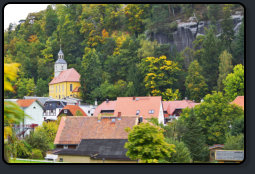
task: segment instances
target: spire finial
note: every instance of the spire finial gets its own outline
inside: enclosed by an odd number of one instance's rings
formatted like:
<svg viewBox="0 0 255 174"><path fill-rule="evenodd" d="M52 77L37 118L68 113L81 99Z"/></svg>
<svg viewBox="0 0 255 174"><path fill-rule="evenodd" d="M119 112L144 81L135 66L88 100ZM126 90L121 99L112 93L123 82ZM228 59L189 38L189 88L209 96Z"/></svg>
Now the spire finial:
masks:
<svg viewBox="0 0 255 174"><path fill-rule="evenodd" d="M61 49L61 38L60 40L60 51Z"/></svg>

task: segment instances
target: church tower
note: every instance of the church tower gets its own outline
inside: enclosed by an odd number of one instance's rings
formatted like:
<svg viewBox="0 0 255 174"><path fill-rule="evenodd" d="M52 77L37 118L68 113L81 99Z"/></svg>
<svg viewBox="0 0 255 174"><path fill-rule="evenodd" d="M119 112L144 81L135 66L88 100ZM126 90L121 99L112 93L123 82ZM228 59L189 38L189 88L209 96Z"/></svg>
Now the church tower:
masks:
<svg viewBox="0 0 255 174"><path fill-rule="evenodd" d="M64 59L64 55L61 49L61 48L60 46L60 50L58 54L58 59L55 63L54 70L55 74L54 72L54 77L57 77L60 73L61 71L66 70L67 70L67 64L65 60Z"/></svg>

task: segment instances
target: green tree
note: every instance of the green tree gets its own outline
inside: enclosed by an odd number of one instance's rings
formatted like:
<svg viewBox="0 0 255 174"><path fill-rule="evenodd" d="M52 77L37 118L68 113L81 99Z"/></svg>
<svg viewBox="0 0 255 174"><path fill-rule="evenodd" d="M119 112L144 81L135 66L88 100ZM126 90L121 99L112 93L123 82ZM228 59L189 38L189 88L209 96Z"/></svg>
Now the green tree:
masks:
<svg viewBox="0 0 255 174"><path fill-rule="evenodd" d="M57 131L58 127L57 122L47 122L49 123L44 122L42 126L37 127L34 132L31 132L25 139L28 144L34 149L39 149L42 153L44 157L46 153L49 149L50 150L54 149L54 141Z"/></svg>
<svg viewBox="0 0 255 174"><path fill-rule="evenodd" d="M38 96L47 96L48 94L48 82L40 78L39 78L36 85L35 94Z"/></svg>
<svg viewBox="0 0 255 174"><path fill-rule="evenodd" d="M56 13L54 9L53 11L52 5L48 5L45 14L46 12L45 19L45 32L48 37L52 35L52 33L56 30L58 22L57 14Z"/></svg>
<svg viewBox="0 0 255 174"><path fill-rule="evenodd" d="M100 85L102 81L102 68L100 60L97 52L95 49L85 48L85 53L83 57L82 64L81 79L80 77L82 96L83 101L92 102L94 102L95 99L91 97L90 92L91 94L91 91Z"/></svg>
<svg viewBox="0 0 255 174"><path fill-rule="evenodd" d="M207 85L205 82L205 80L202 74L202 69L199 65L198 61L196 60L194 60L190 65L188 69L188 74L186 77L185 85L186 89L186 92L190 99L195 101L198 102L204 97L208 90Z"/></svg>
<svg viewBox="0 0 255 174"><path fill-rule="evenodd" d="M221 15L220 17L221 12L220 14L221 10L221 5L217 4L208 4L207 9L207 16L210 21L211 21L212 25L216 25L216 22L220 19Z"/></svg>
<svg viewBox="0 0 255 174"><path fill-rule="evenodd" d="M203 74L202 74L205 78L206 79L206 83L208 86L209 91L212 91L217 85L218 72L219 62L219 56L221 52L220 41L216 36L214 33L214 29L213 28L209 28L211 29L206 30L206 34L202 42L202 46L201 50L199 50L201 57L198 61L200 65L203 69Z"/></svg>
<svg viewBox="0 0 255 174"><path fill-rule="evenodd" d="M245 48L244 43L244 22L243 20L240 26L240 28L235 39L234 40L231 45L231 48L233 56L233 65L240 64L244 64L244 52Z"/></svg>
<svg viewBox="0 0 255 174"><path fill-rule="evenodd" d="M224 47L226 49L230 52L231 47L231 43L234 39L234 29L233 31L234 26L233 19L231 17L231 4L225 4L223 7L223 19L221 23L222 29L222 33L220 37Z"/></svg>
<svg viewBox="0 0 255 174"><path fill-rule="evenodd" d="M166 141L166 142L170 144L174 144L175 146L175 150L176 152L171 155L173 156L169 157L171 158L165 159L165 161L173 163L190 163L192 160L190 151L183 142L180 142L171 138L167 138Z"/></svg>
<svg viewBox="0 0 255 174"><path fill-rule="evenodd" d="M220 59L219 68L219 75L217 83L218 85L218 90L221 91L223 90L223 81L226 77L232 70L233 69L232 62L232 55L225 50L225 51L222 52L219 58Z"/></svg>
<svg viewBox="0 0 255 174"><path fill-rule="evenodd" d="M202 127L200 123L199 122L199 118L195 113L193 109L191 109L188 115L182 119L186 119L184 121L185 130L183 133L182 139L181 140L185 143L188 148L190 152L191 157L193 162L198 161L208 161L209 154L209 150L207 144L206 146L206 141L205 136L202 131Z"/></svg>
<svg viewBox="0 0 255 174"><path fill-rule="evenodd" d="M234 136L228 135L226 138L226 142L224 144L224 150L244 150L244 135L242 134L241 134Z"/></svg>
<svg viewBox="0 0 255 174"><path fill-rule="evenodd" d="M199 121L199 124L201 128L201 131L204 135L206 139L206 144L210 145L217 144L223 144L225 141L226 135L230 130L230 125L233 125L234 120L244 114L242 109L241 108L234 105L229 104L228 100L225 98L221 92L214 92L211 94L207 94L205 97L203 102L199 105L195 106L194 111L194 113ZM182 112L182 115L187 116L190 114L191 110L187 109Z"/></svg>
<svg viewBox="0 0 255 174"><path fill-rule="evenodd" d="M169 144L164 140L163 129L159 127L152 125L148 123L142 123L138 125L135 125L131 131L130 127L127 131L129 133L128 137L128 141L125 145L125 149L126 147L128 149L126 155L130 158L134 160L141 160L141 162L150 163L157 163L159 159L162 159L168 157L170 158L172 154L175 150L174 151L175 146Z"/></svg>
<svg viewBox="0 0 255 174"><path fill-rule="evenodd" d="M244 94L244 66L240 64L239 64L235 66L233 70L233 73L228 74L225 80L223 80L225 94L229 101L233 101L237 96L243 96Z"/></svg>

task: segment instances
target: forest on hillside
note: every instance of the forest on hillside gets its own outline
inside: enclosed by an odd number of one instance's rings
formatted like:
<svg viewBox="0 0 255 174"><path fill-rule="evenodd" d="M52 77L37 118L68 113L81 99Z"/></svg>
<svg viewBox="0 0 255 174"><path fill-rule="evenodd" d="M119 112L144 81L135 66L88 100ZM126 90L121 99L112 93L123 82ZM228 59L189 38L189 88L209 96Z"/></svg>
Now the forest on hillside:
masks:
<svg viewBox="0 0 255 174"><path fill-rule="evenodd" d="M16 25L10 24L8 29L4 33L4 63L11 63L15 62L20 64L18 78L13 84L15 92L4 92L4 98L21 98L25 96L48 96L48 83L54 78L54 64L57 59L57 54L60 48L60 42L69 68L75 68L81 75L81 89L83 103L93 103L96 98L99 103L107 99L114 100L119 96L135 96L160 95L165 100L171 100L187 98L198 102L207 94L217 91L221 91L227 94L231 87L227 83L226 77L233 72L243 68L240 64L244 64L244 22L235 34L232 16L237 11L243 12L243 7L238 4L64 4L48 5L46 10L29 14L23 23ZM196 16L197 21L210 21L210 26L206 28L204 35L197 35L191 46L179 51L170 43L159 43L156 38L150 37L158 33L163 33L171 38L178 26L177 20L187 21L192 16ZM219 22L221 27L221 34L216 33ZM243 95L243 88L234 95ZM229 97L232 101L234 96Z"/></svg>

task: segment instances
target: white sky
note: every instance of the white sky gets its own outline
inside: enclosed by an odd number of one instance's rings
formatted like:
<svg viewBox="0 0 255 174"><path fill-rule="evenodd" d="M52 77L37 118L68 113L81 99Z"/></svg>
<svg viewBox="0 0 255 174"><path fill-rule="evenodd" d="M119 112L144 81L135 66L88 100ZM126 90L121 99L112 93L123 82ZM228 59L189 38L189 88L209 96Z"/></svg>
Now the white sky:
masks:
<svg viewBox="0 0 255 174"><path fill-rule="evenodd" d="M4 11L4 30L7 29L10 23L14 23L19 24L19 20L23 19L27 19L26 18L29 13L38 12L42 10L46 9L49 4L9 4L5 6Z"/></svg>

